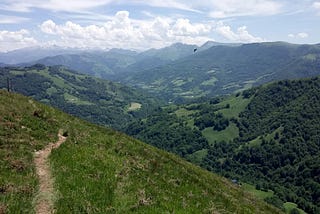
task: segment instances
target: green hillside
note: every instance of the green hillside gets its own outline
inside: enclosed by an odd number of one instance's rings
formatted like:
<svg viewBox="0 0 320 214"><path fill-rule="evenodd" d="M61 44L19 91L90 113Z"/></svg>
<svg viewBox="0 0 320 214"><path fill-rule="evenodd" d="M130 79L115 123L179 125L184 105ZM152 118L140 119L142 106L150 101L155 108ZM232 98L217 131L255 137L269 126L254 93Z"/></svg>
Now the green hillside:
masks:
<svg viewBox="0 0 320 214"><path fill-rule="evenodd" d="M6 88L8 77L10 80L12 89L27 96L31 96L37 100L59 108L71 114L76 115L86 120L120 129L127 123L133 121L134 119L146 114L155 107L159 105L158 101L152 97L144 93L119 84L104 80L97 79L92 77L77 73L64 67L58 66L50 66L48 67L38 64L30 67L12 67L0 68L0 88ZM132 104L139 104L141 108L133 110L130 108Z"/></svg>
<svg viewBox="0 0 320 214"><path fill-rule="evenodd" d="M248 90L230 96L214 98L199 102L181 105L172 105L161 108L158 112L128 126L127 132L143 141L177 154L194 163L229 178L252 184L252 188L247 185L242 186L260 197L262 195L265 200L281 208L288 208L287 204L293 203L300 208L308 213L319 213L320 185L320 146L319 142L320 132L320 110L320 78L293 80L286 80L269 84ZM190 143L187 139L192 139Z"/></svg>
<svg viewBox="0 0 320 214"><path fill-rule="evenodd" d="M261 188L266 189L272 189L275 193L275 197L269 199L278 202L285 201L297 203L299 208L301 208L308 213L319 213L320 209L319 203L320 197L320 131L320 115L319 111L320 107L320 78L314 78L313 79L292 81L284 81L257 88L251 101L244 111L240 113L240 116L237 122L239 130L239 137L233 141L228 143L221 141L216 143L209 149L208 154L203 163L203 166L220 173L226 176L237 177L256 184Z"/></svg>
<svg viewBox="0 0 320 214"><path fill-rule="evenodd" d="M182 100L195 98L203 96L214 96L224 94L228 94L256 86L270 81L296 78L311 77L320 74L319 68L320 64L320 45L297 45L279 42L266 43L246 44L236 46L228 46L224 45L214 46L206 50L194 53L194 54L165 65L154 68L141 71L137 73L132 73L120 78L119 81L140 88L144 89L168 100L179 102Z"/></svg>
<svg viewBox="0 0 320 214"><path fill-rule="evenodd" d="M63 129L67 137L67 141L49 155L51 168L54 179L54 205L57 213L127 213L131 212L142 213L239 213L280 213L280 211L268 205L245 192L240 188L226 180L197 167L173 155L150 146L112 130L94 125L71 116L26 97L1 90L0 95L0 165L1 169L0 180L0 209L2 213L33 213L35 199L38 189L38 182L33 161L33 153L41 149L50 142L56 142L58 130Z"/></svg>

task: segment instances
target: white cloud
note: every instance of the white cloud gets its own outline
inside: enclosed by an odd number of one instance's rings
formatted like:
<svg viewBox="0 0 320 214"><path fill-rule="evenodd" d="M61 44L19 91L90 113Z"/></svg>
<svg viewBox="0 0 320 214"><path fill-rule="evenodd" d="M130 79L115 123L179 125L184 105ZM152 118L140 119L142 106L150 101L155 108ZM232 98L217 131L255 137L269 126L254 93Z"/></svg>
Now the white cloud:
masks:
<svg viewBox="0 0 320 214"><path fill-rule="evenodd" d="M203 1L195 0L191 0L187 1L183 0L161 0L163 1L155 0L144 1L140 0L132 0L131 2L148 5L155 7L161 7L172 8L189 11L198 12L203 12L208 13L211 17L216 18L222 18L238 16L257 16L272 15L280 13L283 6L283 4L278 1L272 0L209 0L201 0Z"/></svg>
<svg viewBox="0 0 320 214"><path fill-rule="evenodd" d="M225 1L217 0L211 0L212 7L211 5L210 10L211 8L210 16L214 18L222 18L238 16L260 16L273 15L281 12L282 4L276 1L266 0L223 0Z"/></svg>
<svg viewBox="0 0 320 214"><path fill-rule="evenodd" d="M178 0L147 0L149 1L141 0L131 0L130 2L143 5L148 5L154 7L166 8L184 10L186 11L201 12L194 7L193 6L193 2L196 2L192 0L188 1ZM187 2L189 3L186 3Z"/></svg>
<svg viewBox="0 0 320 214"><path fill-rule="evenodd" d="M4 0L0 5L0 9L12 11L23 12L31 12L33 8L38 8L45 9L53 11L63 11L74 12L85 11L92 8L109 4L111 2L115 0L52 0L48 1L38 0L27 0L29 1L21 0Z"/></svg>
<svg viewBox="0 0 320 214"><path fill-rule="evenodd" d="M299 38L307 38L309 35L307 33L301 32L302 33L298 33L297 36Z"/></svg>
<svg viewBox="0 0 320 214"><path fill-rule="evenodd" d="M47 34L54 35L56 36L57 45L72 47L95 48L111 48L115 47L120 48L144 49L151 48L157 48L165 46L175 42L180 42L196 44L201 44L209 40L214 40L209 36L212 28L210 24L202 23L192 23L187 19L180 19L174 20L166 18L157 17L152 20L147 21L135 20L129 18L129 11L119 11L111 20L100 26L96 25L81 26L81 25L69 21L61 25L56 24L54 21L50 20L43 22L40 26L41 31Z"/></svg>
<svg viewBox="0 0 320 214"><path fill-rule="evenodd" d="M288 34L289 39L290 38L294 38L296 36L293 34Z"/></svg>
<svg viewBox="0 0 320 214"><path fill-rule="evenodd" d="M320 1L316 1L318 2L314 2L312 6L314 6L312 7L318 11L318 15L320 15Z"/></svg>
<svg viewBox="0 0 320 214"><path fill-rule="evenodd" d="M314 2L313 5L314 8L316 9L320 9L320 2Z"/></svg>
<svg viewBox="0 0 320 214"><path fill-rule="evenodd" d="M289 39L290 38L294 38L303 39L310 37L309 36L308 34L304 32L299 32L301 33L294 34L290 33L292 34L288 34Z"/></svg>
<svg viewBox="0 0 320 214"><path fill-rule="evenodd" d="M149 1L141 0L132 0L128 1L122 0L54 0L47 1L39 0L3 0L0 4L0 9L13 11L26 12L30 12L35 8L39 8L54 11L81 12L87 12L93 8L112 4L115 5L137 5L181 10L199 13L206 13L215 18L222 18L240 16L250 16L273 15L281 12L284 4L278 1L272 0L201 0L203 1L195 0L191 0L187 1L183 0L147 0ZM317 7L317 2L315 4Z"/></svg>
<svg viewBox="0 0 320 214"><path fill-rule="evenodd" d="M31 20L28 18L20 17L16 16L2 15L0 15L0 24L15 24L25 22Z"/></svg>
<svg viewBox="0 0 320 214"><path fill-rule="evenodd" d="M29 36L29 31L23 29L19 31L0 31L0 52L3 52L13 50L18 48L22 48L36 45L38 42L33 37Z"/></svg>
<svg viewBox="0 0 320 214"><path fill-rule="evenodd" d="M233 42L242 42L246 43L255 42L261 42L265 41L265 40L259 37L256 37L250 34L248 31L246 26L239 27L236 32L232 31L231 27L227 25L226 25L222 22L218 22L216 27L215 30L216 32L225 38Z"/></svg>

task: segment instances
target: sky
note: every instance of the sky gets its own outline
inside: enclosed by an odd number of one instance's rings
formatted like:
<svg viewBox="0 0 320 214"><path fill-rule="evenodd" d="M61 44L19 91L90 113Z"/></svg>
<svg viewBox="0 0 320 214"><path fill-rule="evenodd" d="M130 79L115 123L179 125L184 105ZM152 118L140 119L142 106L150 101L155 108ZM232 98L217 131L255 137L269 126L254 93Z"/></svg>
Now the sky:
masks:
<svg viewBox="0 0 320 214"><path fill-rule="evenodd" d="M36 46L48 47L53 45L71 48L98 49L105 49L118 48L134 50L144 50L152 48L161 48L177 42L200 45L208 41L235 43L244 43L282 41L301 44L311 44L320 43L320 0L0 0L0 52L5 52L21 48Z"/></svg>

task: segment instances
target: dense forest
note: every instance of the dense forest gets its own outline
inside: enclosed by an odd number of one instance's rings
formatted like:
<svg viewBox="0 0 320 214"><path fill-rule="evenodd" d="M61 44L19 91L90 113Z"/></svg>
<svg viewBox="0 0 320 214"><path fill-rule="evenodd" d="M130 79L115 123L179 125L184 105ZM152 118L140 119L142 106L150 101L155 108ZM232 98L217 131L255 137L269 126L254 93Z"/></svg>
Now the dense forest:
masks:
<svg viewBox="0 0 320 214"><path fill-rule="evenodd" d="M271 198L265 200L279 206L285 201L290 201L298 204L299 207L309 213L320 213L320 207L320 105L320 78L307 79L309 80L283 81L255 89L255 93L246 110L241 113L237 123L239 130L239 137L233 141L227 142L223 141L217 142L209 148L207 156L203 161L202 166L208 169L219 173L227 177L234 178L255 183L259 189L270 189L274 191L275 195Z"/></svg>
<svg viewBox="0 0 320 214"><path fill-rule="evenodd" d="M282 209L284 202L293 202L308 213L319 213L320 187L320 126L320 78L290 81L286 80L247 90L229 97L213 98L183 105L172 105L158 109L156 113L129 125L126 132L146 142L171 152L178 154L192 162L198 164L209 170L220 174L228 178L255 185L257 190L268 191L273 191L273 195L264 199Z"/></svg>
<svg viewBox="0 0 320 214"><path fill-rule="evenodd" d="M126 129L126 133L135 137L143 141L162 149L178 154L183 157L187 155L195 152L204 148L208 148L208 143L199 130L191 128L174 114L172 113L171 109L158 109L157 113L154 113L151 117L129 124Z"/></svg>

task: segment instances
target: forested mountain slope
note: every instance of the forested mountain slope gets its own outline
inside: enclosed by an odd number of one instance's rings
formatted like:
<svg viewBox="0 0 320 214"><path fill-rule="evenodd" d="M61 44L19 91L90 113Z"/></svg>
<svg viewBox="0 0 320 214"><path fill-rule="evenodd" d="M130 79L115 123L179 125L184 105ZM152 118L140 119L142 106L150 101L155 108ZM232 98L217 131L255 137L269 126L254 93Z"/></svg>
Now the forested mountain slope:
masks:
<svg viewBox="0 0 320 214"><path fill-rule="evenodd" d="M128 87L105 80L98 79L78 73L60 66L51 66L47 67L39 64L29 67L12 67L0 68L0 88L7 88L7 81L9 78L11 87L15 91L21 93L27 96L31 96L40 101L59 108L69 113L99 124L110 126L117 129L121 129L125 124L145 114L150 110L158 106L160 102L140 91L134 90Z"/></svg>
<svg viewBox="0 0 320 214"><path fill-rule="evenodd" d="M228 178L255 185L267 201L281 208L289 203L295 203L308 213L319 213L320 187L320 126L320 79L318 77L311 79L304 79L291 81L287 80L271 83L229 96L200 100L196 103L180 105L172 105L161 108L156 113L129 125L127 129L128 133L148 143L175 153L207 169L220 174Z"/></svg>
<svg viewBox="0 0 320 214"><path fill-rule="evenodd" d="M76 70L82 73L97 77L111 80L115 79L119 79L122 73L134 73L142 70L149 69L169 63L176 60L193 54L194 49L198 46L179 43L177 43L167 47L158 49L152 49L141 52L119 49L112 49L108 51L87 51L86 53L70 54L66 54L47 57L30 63L33 64L37 63L44 64L49 66L56 65L63 65L71 69Z"/></svg>
<svg viewBox="0 0 320 214"><path fill-rule="evenodd" d="M67 139L59 148L52 151L49 161L54 179L53 188L56 195L48 200L53 200L54 210L58 213L128 213L132 212L141 213L210 213L214 212L225 213L282 213L279 210L255 198L227 180L199 168L173 155L140 142L125 135L81 120L39 103L30 98L0 90L0 206L1 213L34 213L34 203L37 199L38 183L34 162L34 152L43 148L51 142L57 141L58 130L62 129Z"/></svg>
<svg viewBox="0 0 320 214"><path fill-rule="evenodd" d="M238 121L239 133L239 138L231 142L218 142L209 149L208 154L203 163L203 165L214 171L219 172L225 175L237 177L256 183L267 189L272 189L277 197L283 201L288 201L297 203L300 207L308 213L320 213L320 207L320 122L320 78L316 78L307 80L283 81L256 89L253 97L246 110L241 113Z"/></svg>
<svg viewBox="0 0 320 214"><path fill-rule="evenodd" d="M320 45L297 45L280 42L273 42L271 43L261 43L245 44L238 46L228 46L224 45L214 46L204 51L196 52L190 56L175 61L166 65L157 67L152 69L146 69L140 72L128 74L119 78L121 82L147 90L157 95L172 101L178 101L182 98L187 99L204 96L209 96L227 94L276 80L309 77L315 76L320 74Z"/></svg>

